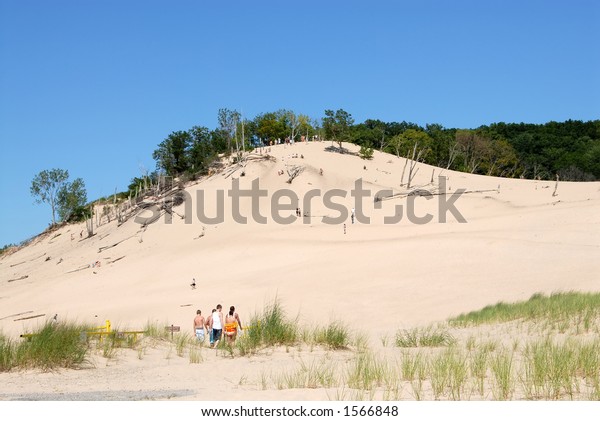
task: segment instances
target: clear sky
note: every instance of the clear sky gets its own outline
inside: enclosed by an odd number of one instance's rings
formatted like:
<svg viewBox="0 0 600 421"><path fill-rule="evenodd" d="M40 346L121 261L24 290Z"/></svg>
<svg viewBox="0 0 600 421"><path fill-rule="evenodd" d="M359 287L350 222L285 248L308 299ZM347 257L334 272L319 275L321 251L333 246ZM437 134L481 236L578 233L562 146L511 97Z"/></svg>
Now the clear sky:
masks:
<svg viewBox="0 0 600 421"><path fill-rule="evenodd" d="M600 2L594 0L536 1L521 0L385 1L154 1L55 1L0 0L0 245L19 242L46 229L52 217L48 204L35 205L29 191L32 178L43 169L60 168L68 170L72 178L83 177L90 200L126 189L130 179L156 167L151 153L170 132L200 125L215 129L217 110L224 107L241 111L246 118L284 107L319 119L325 110L342 108L351 113L357 123L369 118L421 124L438 123L446 127L471 128L500 121L538 123L571 119L586 121L600 119Z"/></svg>

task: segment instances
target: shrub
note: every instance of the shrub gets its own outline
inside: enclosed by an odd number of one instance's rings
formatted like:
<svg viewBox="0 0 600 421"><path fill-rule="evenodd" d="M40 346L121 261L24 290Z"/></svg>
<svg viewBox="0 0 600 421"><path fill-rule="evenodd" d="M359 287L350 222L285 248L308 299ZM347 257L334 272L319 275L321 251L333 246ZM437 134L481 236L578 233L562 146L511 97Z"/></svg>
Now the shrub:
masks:
<svg viewBox="0 0 600 421"><path fill-rule="evenodd" d="M363 159L368 160L372 159L374 152L373 148L369 145L371 144L365 144L367 145L363 145L360 147L359 156Z"/></svg>

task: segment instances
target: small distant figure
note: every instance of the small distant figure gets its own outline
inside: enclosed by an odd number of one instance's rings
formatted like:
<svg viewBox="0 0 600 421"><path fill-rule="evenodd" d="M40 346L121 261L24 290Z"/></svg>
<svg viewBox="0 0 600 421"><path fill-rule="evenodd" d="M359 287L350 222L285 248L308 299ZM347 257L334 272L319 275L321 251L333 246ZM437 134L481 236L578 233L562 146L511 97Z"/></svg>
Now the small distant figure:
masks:
<svg viewBox="0 0 600 421"><path fill-rule="evenodd" d="M343 224L344 232L345 235L346 233L346 224Z"/></svg>
<svg viewBox="0 0 600 421"><path fill-rule="evenodd" d="M354 224L355 216L355 208L352 208L351 213L351 223Z"/></svg>
<svg viewBox="0 0 600 421"><path fill-rule="evenodd" d="M297 217L301 217L302 216L301 211L299 207L297 207L296 210L296 215Z"/></svg>
<svg viewBox="0 0 600 421"><path fill-rule="evenodd" d="M320 168L320 172L319 172L322 177L323 175L323 170L324 169Z"/></svg>
<svg viewBox="0 0 600 421"><path fill-rule="evenodd" d="M80 239L81 239L83 234L83 230L81 230L80 235Z"/></svg>
<svg viewBox="0 0 600 421"><path fill-rule="evenodd" d="M75 240L74 239L74 235L75 234L71 233L71 241Z"/></svg>
<svg viewBox="0 0 600 421"><path fill-rule="evenodd" d="M201 315L201 311L199 308L196 313L196 317L194 319L193 326L195 335L197 338L198 342L204 342L205 338L205 320L203 316Z"/></svg>
<svg viewBox="0 0 600 421"><path fill-rule="evenodd" d="M196 289L196 282L194 277L193 280L191 284L190 285L192 289Z"/></svg>
<svg viewBox="0 0 600 421"><path fill-rule="evenodd" d="M56 314L55 314L52 319L51 322L54 323L58 323L57 317L59 316Z"/></svg>
<svg viewBox="0 0 600 421"><path fill-rule="evenodd" d="M364 170L367 170L367 168L365 164L363 167Z"/></svg>

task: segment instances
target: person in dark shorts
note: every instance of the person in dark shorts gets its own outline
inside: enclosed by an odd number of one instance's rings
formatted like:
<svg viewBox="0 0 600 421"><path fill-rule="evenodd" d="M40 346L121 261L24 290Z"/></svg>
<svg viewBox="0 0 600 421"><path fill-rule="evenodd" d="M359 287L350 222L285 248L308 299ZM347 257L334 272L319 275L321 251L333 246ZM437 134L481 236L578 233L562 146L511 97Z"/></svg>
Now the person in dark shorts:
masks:
<svg viewBox="0 0 600 421"><path fill-rule="evenodd" d="M219 303L216 308L217 311L212 315L212 328L214 344L212 344L216 347L221 339L222 331L224 324L224 319L222 311L222 307Z"/></svg>

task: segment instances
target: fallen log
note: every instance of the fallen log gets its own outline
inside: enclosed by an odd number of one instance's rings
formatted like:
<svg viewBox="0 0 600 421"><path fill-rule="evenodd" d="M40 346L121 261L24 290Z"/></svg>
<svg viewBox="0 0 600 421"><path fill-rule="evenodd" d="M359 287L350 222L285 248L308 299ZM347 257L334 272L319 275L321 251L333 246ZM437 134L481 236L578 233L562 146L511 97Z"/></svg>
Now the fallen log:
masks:
<svg viewBox="0 0 600 421"><path fill-rule="evenodd" d="M11 279L6 282L12 282L25 279L28 278L28 275L24 275L19 278Z"/></svg>

